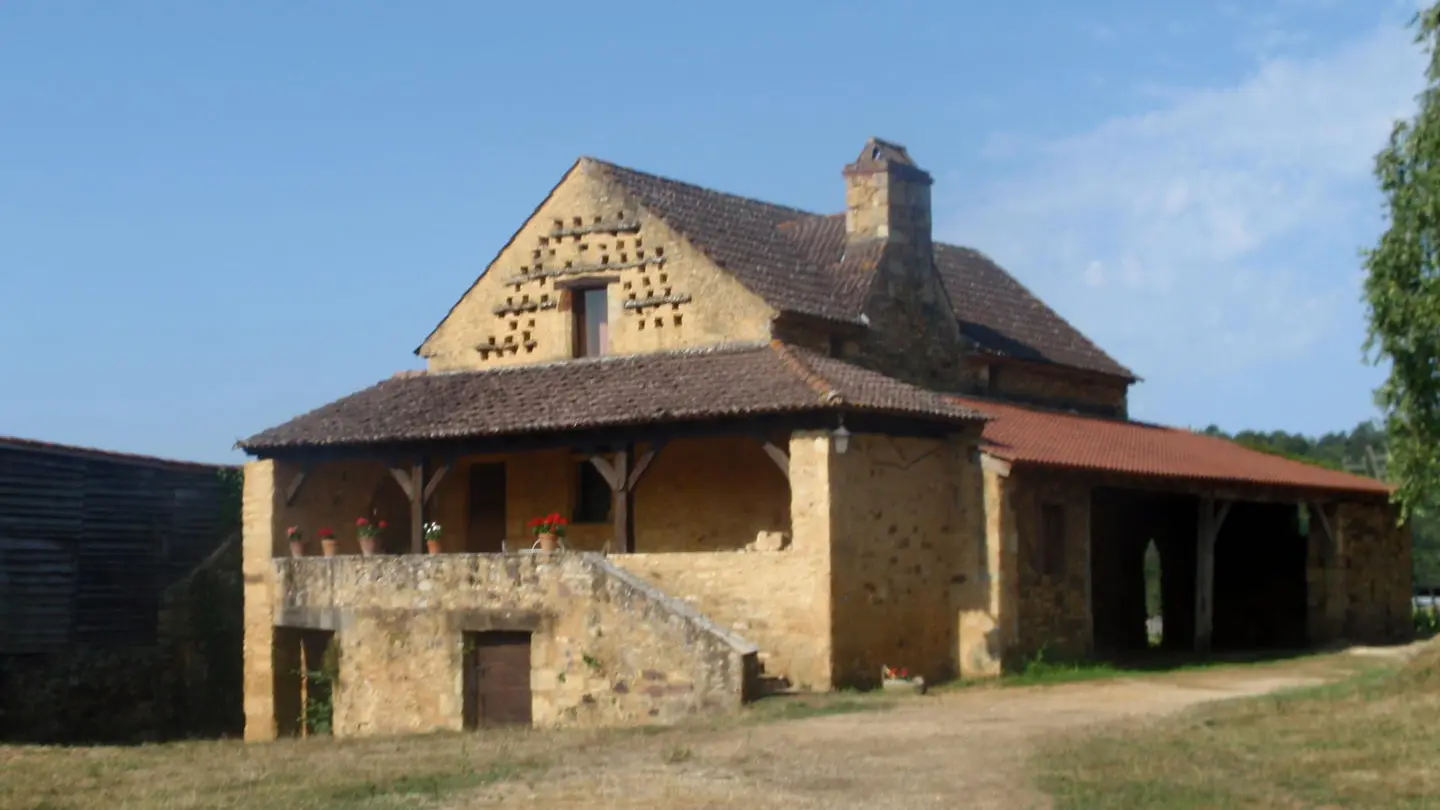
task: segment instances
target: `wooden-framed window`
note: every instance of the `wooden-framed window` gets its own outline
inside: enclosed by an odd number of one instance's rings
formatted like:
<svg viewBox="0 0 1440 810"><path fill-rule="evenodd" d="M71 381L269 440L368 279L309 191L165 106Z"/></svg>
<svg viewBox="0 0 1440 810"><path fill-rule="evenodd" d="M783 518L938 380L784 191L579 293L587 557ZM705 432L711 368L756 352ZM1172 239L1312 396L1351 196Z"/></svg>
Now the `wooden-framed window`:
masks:
<svg viewBox="0 0 1440 810"><path fill-rule="evenodd" d="M1047 576L1057 577L1065 574L1066 516L1065 507L1061 504L1047 503L1042 505L1040 510L1039 555L1039 572Z"/></svg>
<svg viewBox="0 0 1440 810"><path fill-rule="evenodd" d="M598 357L609 353L608 306L608 292L606 286L575 287L569 291L572 300L573 334L573 357Z"/></svg>

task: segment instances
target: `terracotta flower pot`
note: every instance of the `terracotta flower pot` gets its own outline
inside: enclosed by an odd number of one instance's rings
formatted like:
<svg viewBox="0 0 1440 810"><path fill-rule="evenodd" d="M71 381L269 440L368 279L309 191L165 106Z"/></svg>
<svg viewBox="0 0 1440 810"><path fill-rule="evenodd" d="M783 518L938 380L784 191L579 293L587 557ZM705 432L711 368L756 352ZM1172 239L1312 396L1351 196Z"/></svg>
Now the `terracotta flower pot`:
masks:
<svg viewBox="0 0 1440 810"><path fill-rule="evenodd" d="M558 539L556 534L552 533L541 533L537 535L540 550L550 552L557 550L558 546Z"/></svg>
<svg viewBox="0 0 1440 810"><path fill-rule="evenodd" d="M324 557L331 557L335 556L338 548L338 540L331 538L321 539L322 552Z"/></svg>
<svg viewBox="0 0 1440 810"><path fill-rule="evenodd" d="M304 556L304 547L302 541L293 540L289 542L290 551L292 558L298 558Z"/></svg>
<svg viewBox="0 0 1440 810"><path fill-rule="evenodd" d="M373 537L367 537L363 536L359 538L359 544L362 555L368 557L374 555L377 547L377 538Z"/></svg>
<svg viewBox="0 0 1440 810"><path fill-rule="evenodd" d="M426 546L428 554L434 555L442 553L441 541L437 539L431 540L426 540Z"/></svg>

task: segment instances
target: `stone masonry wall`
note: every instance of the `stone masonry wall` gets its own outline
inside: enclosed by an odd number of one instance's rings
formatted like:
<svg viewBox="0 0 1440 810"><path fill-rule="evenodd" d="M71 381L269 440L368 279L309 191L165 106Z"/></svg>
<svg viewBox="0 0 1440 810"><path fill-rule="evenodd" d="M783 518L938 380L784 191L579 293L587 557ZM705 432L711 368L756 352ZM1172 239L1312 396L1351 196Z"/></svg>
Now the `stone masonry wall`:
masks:
<svg viewBox="0 0 1440 810"><path fill-rule="evenodd" d="M1413 631L1411 537L1409 526L1398 525L1396 508L1386 503L1356 503L1339 503L1336 512L1336 520L1344 567L1342 579L1345 604L1344 638L1356 643L1378 643L1409 639Z"/></svg>
<svg viewBox="0 0 1440 810"><path fill-rule="evenodd" d="M830 648L824 609L826 603L815 599L817 591L824 590L828 579L823 557L787 551L612 555L610 561L650 582L663 591L694 605L700 613L758 645L766 673L785 677L795 686L804 690L828 681Z"/></svg>
<svg viewBox="0 0 1440 810"><path fill-rule="evenodd" d="M1063 373L1048 373L1040 369L1008 364L993 364L989 366L987 395L1004 399L1037 403L1062 408L1075 408L1115 416L1124 416L1127 412L1127 386L1122 383L1080 379Z"/></svg>
<svg viewBox="0 0 1440 810"><path fill-rule="evenodd" d="M572 313L565 308L561 286L568 282L614 280L608 286L609 340L612 354L635 353L768 338L772 309L723 272L657 217L633 203L594 163L582 159L545 199L420 349L432 372L564 359L572 355Z"/></svg>
<svg viewBox="0 0 1440 810"><path fill-rule="evenodd" d="M911 439L869 435L852 436L848 453L831 455L831 503L834 676L837 685L872 685L879 681L881 666L904 667L933 681L953 677L958 671L960 613L952 597L952 588L974 574L976 551L984 534L975 509L978 492L964 493L958 471L970 461L971 439Z"/></svg>
<svg viewBox="0 0 1440 810"><path fill-rule="evenodd" d="M334 629L339 646L339 675L334 698L334 732L340 736L408 733L462 728L462 652L464 631L503 630L531 631L533 721L540 726L668 723L698 713L734 711L740 707L755 648L593 554L512 554L350 557L273 561L277 587L283 598L275 615L279 625Z"/></svg>
<svg viewBox="0 0 1440 810"><path fill-rule="evenodd" d="M1007 653L1014 661L1042 652L1051 657L1079 657L1089 654L1093 637L1090 586L1090 491L1087 485L1035 470L1013 471L1009 479L1018 548L1017 560L1018 588L1016 644ZM1064 544L1058 555L1052 556L1043 533L1042 511L1045 505L1058 506L1063 520Z"/></svg>

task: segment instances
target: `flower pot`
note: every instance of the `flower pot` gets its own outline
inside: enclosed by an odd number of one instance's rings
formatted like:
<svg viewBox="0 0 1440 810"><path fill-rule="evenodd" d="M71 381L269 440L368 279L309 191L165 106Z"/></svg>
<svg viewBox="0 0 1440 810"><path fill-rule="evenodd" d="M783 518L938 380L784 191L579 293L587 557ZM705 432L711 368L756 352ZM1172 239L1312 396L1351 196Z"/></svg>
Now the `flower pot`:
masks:
<svg viewBox="0 0 1440 810"><path fill-rule="evenodd" d="M541 533L536 536L539 542L539 548L541 551L552 552L558 548L558 539L556 534L552 533Z"/></svg>
<svg viewBox="0 0 1440 810"><path fill-rule="evenodd" d="M292 558L298 558L304 556L304 547L302 541L293 540L289 542L290 550Z"/></svg>
<svg viewBox="0 0 1440 810"><path fill-rule="evenodd" d="M338 540L331 538L321 539L322 552L324 557L331 557L335 556L338 548Z"/></svg>
<svg viewBox="0 0 1440 810"><path fill-rule="evenodd" d="M377 543L377 538L373 537L365 537L363 536L359 538L359 544L362 555L367 557L375 555Z"/></svg>
<svg viewBox="0 0 1440 810"><path fill-rule="evenodd" d="M442 550L441 541L439 540L427 540L426 542L427 552L432 555L440 554Z"/></svg>
<svg viewBox="0 0 1440 810"><path fill-rule="evenodd" d="M919 676L909 679L887 678L882 681L882 688L886 691L897 691L912 692L918 694L925 694L926 690L925 680Z"/></svg>

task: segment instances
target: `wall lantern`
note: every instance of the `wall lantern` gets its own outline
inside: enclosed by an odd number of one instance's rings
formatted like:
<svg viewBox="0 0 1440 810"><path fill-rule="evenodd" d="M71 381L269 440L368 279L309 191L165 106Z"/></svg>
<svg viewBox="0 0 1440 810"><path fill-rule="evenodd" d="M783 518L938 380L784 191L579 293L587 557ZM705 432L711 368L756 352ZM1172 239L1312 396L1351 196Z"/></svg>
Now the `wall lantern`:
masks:
<svg viewBox="0 0 1440 810"><path fill-rule="evenodd" d="M842 415L839 421L839 425L832 431L831 435L834 449L837 454L845 454L847 451L851 434L844 426Z"/></svg>

